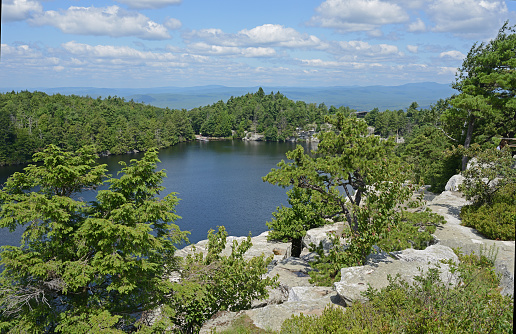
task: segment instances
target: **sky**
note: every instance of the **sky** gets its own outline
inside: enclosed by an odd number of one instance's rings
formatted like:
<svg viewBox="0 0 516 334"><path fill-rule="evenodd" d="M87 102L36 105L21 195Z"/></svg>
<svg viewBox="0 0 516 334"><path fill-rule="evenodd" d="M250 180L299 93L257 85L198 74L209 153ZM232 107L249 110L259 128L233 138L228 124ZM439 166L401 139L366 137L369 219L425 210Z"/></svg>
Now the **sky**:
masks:
<svg viewBox="0 0 516 334"><path fill-rule="evenodd" d="M473 45L494 38L506 20L512 25L516 24L516 0L278 0L89 0L2 0L1 29L0 88L71 87L134 88L220 85L235 87L270 86L361 86L382 85L391 86L420 82L452 83L457 70Z"/></svg>

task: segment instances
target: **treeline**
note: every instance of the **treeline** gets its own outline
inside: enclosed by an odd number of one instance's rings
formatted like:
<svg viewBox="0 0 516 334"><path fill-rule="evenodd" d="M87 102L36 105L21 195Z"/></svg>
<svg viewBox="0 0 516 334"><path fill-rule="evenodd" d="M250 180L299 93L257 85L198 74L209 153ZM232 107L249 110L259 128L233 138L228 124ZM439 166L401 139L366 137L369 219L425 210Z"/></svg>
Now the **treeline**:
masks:
<svg viewBox="0 0 516 334"><path fill-rule="evenodd" d="M279 92L266 95L261 87L256 93L249 93L240 97L231 97L225 104L222 100L212 105L191 109L189 113L194 131L204 136L217 137L228 137L233 136L237 138L244 138L246 130L264 134L267 141L283 141L294 135L297 127L303 128L310 124L319 125L323 123L326 115L341 111L348 115L354 110L347 107L327 107L324 103L318 104L290 100Z"/></svg>
<svg viewBox="0 0 516 334"><path fill-rule="evenodd" d="M164 148L179 142L194 139L194 134L186 110L177 110L165 109L125 100L119 97L109 97L105 99L55 94L51 96L41 92L22 91L0 94L0 165L22 163L29 161L34 153L52 143L68 151L74 151L86 145L94 145L99 153L112 154L120 154L134 150L145 151L152 147Z"/></svg>
<svg viewBox="0 0 516 334"><path fill-rule="evenodd" d="M156 107L118 97L109 97L105 99L78 96L50 95L40 92L31 92L25 91L0 94L0 165L23 163L29 161L34 153L40 151L50 143L68 151L74 151L86 145L94 145L99 153L108 154L120 154L133 151L145 151L152 147L165 148L180 142L194 139L194 134L200 134L211 137L228 137L243 138L247 130L265 134L265 140L282 141L294 135L296 128L311 124L318 125L324 122L324 116L341 111L349 115L352 110L346 107L327 107L323 104L307 103L300 101L294 102L278 92L266 95L261 88L255 93L249 93L240 97L232 97L226 102L220 101L211 105L195 108L190 111Z"/></svg>

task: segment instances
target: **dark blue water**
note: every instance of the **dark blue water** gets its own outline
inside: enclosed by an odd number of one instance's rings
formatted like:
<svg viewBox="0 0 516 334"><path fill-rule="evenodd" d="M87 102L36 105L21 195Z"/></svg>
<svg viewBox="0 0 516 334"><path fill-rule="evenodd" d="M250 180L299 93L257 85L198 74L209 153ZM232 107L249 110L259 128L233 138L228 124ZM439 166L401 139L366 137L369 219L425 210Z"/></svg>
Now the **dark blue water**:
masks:
<svg viewBox="0 0 516 334"><path fill-rule="evenodd" d="M243 236L251 232L253 236L267 230L265 223L272 219L272 212L281 204L287 204L286 189L263 182L261 178L267 174L282 159L286 159L284 153L295 148L295 144L283 143L230 141L213 141L184 143L160 151L158 168L167 170L167 177L162 184L167 188L162 196L174 191L181 200L176 208L176 213L183 218L175 222L180 228L191 232L190 241L195 242L206 238L208 230L224 224L230 235ZM120 167L118 162L122 160L127 162L131 159L140 158L141 154L122 155L99 158L99 163L107 164L111 174L115 176ZM22 233L21 228L12 234L6 229L0 229L0 245L18 245ZM20 171L23 167L0 167L0 183L3 183L8 176L15 171ZM95 193L85 193L80 195L86 200L93 200Z"/></svg>

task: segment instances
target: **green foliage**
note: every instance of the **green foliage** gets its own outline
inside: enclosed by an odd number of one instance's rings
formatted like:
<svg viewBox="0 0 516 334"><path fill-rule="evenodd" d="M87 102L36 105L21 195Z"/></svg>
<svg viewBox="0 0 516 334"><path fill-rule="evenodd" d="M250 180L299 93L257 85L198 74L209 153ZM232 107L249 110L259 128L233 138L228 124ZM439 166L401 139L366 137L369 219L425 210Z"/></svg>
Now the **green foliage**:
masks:
<svg viewBox="0 0 516 334"><path fill-rule="evenodd" d="M172 222L180 217L173 213L178 200L173 193L158 199L157 194L165 189L159 185L165 175L164 171L154 171L158 160L156 150L149 150L140 161L132 160L130 165L124 165L119 179L108 179L109 189L99 191L95 201L87 203L80 200L80 192L101 186L106 170L105 165L95 166L95 156L91 148L80 149L74 155L51 145L33 157L39 165L29 165L24 171L11 176L0 193L1 204L0 226L12 229L21 226L24 230L20 247L4 246L0 254L2 267L0 297L0 322L4 331L15 332L75 332L108 332L133 331L140 315L153 309L166 302L167 295L171 293L172 284L165 279L178 267L174 256L175 244L187 238Z"/></svg>
<svg viewBox="0 0 516 334"><path fill-rule="evenodd" d="M412 164L417 182L421 182L425 184L431 185L431 191L435 192L439 192L443 191L447 182L451 176L455 175L460 168L460 156L457 154L451 154L447 153L452 149L452 143L444 134L441 130L432 125L424 125L414 129L406 139L404 144L397 146L397 153L408 163Z"/></svg>
<svg viewBox="0 0 516 334"><path fill-rule="evenodd" d="M294 316L283 323L281 333L472 333L512 332L514 303L513 298L501 295L497 290L499 279L493 268L494 259L483 254L459 256L460 264L448 263L453 277L446 281L441 281L439 274L439 267L430 269L428 272L415 277L415 281L411 284L396 278L390 278L390 284L380 291L370 289L365 293L369 300L366 304L356 303L346 309L338 308L327 308L321 316ZM456 279L456 286L449 284Z"/></svg>
<svg viewBox="0 0 516 334"><path fill-rule="evenodd" d="M303 128L308 124L321 124L329 111L324 104L318 106L313 103L308 104L301 101L294 102L278 92L266 95L261 87L257 92L238 97L231 97L227 102L219 101L211 105L192 109L189 113L193 128L196 133L201 133L206 136L221 137L231 137L231 130L235 131L238 139L244 137L244 131L254 131L264 133L266 141L283 141L295 134L296 128ZM349 108L341 107L338 110L350 112Z"/></svg>
<svg viewBox="0 0 516 334"><path fill-rule="evenodd" d="M516 129L516 33L516 26L509 26L507 21L499 32L496 38L488 42L473 45L458 72L452 87L460 92L451 98L450 102L454 108L450 108L444 113L442 118L447 132L467 148L473 143L481 144L487 142L494 136L509 137L514 137ZM462 170L465 170L467 160L463 159Z"/></svg>
<svg viewBox="0 0 516 334"><path fill-rule="evenodd" d="M410 170L394 154L392 141L385 141L375 136L367 136L367 124L362 120L346 117L341 112L325 120L332 126L331 130L319 134L320 141L317 150L308 155L301 146L287 153L287 158L293 162L280 161L278 169L274 169L262 179L267 182L285 187L290 186L297 188L310 190L312 194L317 193L317 197L312 196L309 200L318 204L312 204L322 218L346 219L351 228L347 234L348 248L342 254L342 249L334 248L334 256L330 254L331 261L324 261L316 275L336 277L339 265L353 265L362 264L370 253L374 244L378 242L385 233L387 228L395 228L400 220L400 215L396 210L397 206L406 201L413 191L413 186L404 183L410 178ZM294 220L289 216L292 210L284 210L276 215L276 221L286 225ZM292 238L299 232L287 230ZM285 215L285 220L280 220L278 215Z"/></svg>
<svg viewBox="0 0 516 334"><path fill-rule="evenodd" d="M302 239L306 234L307 230L324 225L326 221L321 217L321 213L324 209L319 199L321 194L312 190L295 187L287 192L290 207L281 206L277 208L277 211L273 213L274 218L271 222L267 222L267 225L271 230L268 236L268 240L287 240L292 242L292 256L299 257L302 249Z"/></svg>
<svg viewBox="0 0 516 334"><path fill-rule="evenodd" d="M127 102L123 98L111 97L103 100L87 97L56 95L50 96L44 93L23 91L0 94L0 165L29 162L33 154L51 143L67 151L75 151L84 146L91 145L95 146L97 152L119 154L134 150L145 151L153 147L167 147L182 141L194 139L194 133L186 110L174 110L159 108L132 101Z"/></svg>
<svg viewBox="0 0 516 334"><path fill-rule="evenodd" d="M219 331L215 329L210 333L215 334L257 334L272 333L276 333L274 332L265 330L260 328L253 324L252 320L246 315L242 314L226 329Z"/></svg>
<svg viewBox="0 0 516 334"><path fill-rule="evenodd" d="M472 205L467 205L461 208L461 217L463 225L474 228L486 237L491 239L502 240L515 240L516 228L516 184L505 185L498 193L493 196L492 204Z"/></svg>
<svg viewBox="0 0 516 334"><path fill-rule="evenodd" d="M378 242L377 246L386 252L397 251L409 248L420 249L424 249L430 245L434 241L434 237L431 235L435 232L436 227L446 223L445 219L440 215L426 211L413 213L406 211L402 212L401 220L397 227L397 228L388 231L387 235Z"/></svg>
<svg viewBox="0 0 516 334"><path fill-rule="evenodd" d="M423 249L427 247L434 239L432 235L435 231L436 227L446 222L442 216L427 211L412 213L403 210L395 224L386 225L381 233L378 233L379 236L374 244L384 251L388 252L402 250L408 248ZM324 252L322 245L312 248L311 251L315 251L318 256L311 266L316 270L309 273L311 277L310 282L322 286L331 286L334 282L339 280L341 268L359 265L356 254L358 247L352 244L344 244L338 235L333 234L329 236L333 245L328 252ZM367 242L368 238L364 237L359 241L354 242ZM348 234L352 232L347 231Z"/></svg>
<svg viewBox="0 0 516 334"><path fill-rule="evenodd" d="M472 200L475 205L492 204L495 194L501 189L507 185L516 184L516 169L512 168L516 161L512 156L508 147L501 150L495 149L488 149L482 150L478 144L474 144L468 149L458 148L464 155L471 158L475 158L475 161L471 161L469 168L461 173L465 179L460 189L468 200Z"/></svg>
<svg viewBox="0 0 516 334"><path fill-rule="evenodd" d="M252 245L250 236L239 244L234 240L231 248L231 252L227 257L221 254L225 247L227 234L223 227L219 227L216 233L211 229L208 235L208 244L207 255L197 252L187 257L181 271L181 283L175 283L172 299L173 309L177 312L175 323L185 332L198 331L204 322L220 310L237 311L250 308L252 300L268 298L267 287L273 287L277 285L277 278L266 277L262 279L263 275L267 273L267 265L273 259L262 256L245 259L244 254Z"/></svg>

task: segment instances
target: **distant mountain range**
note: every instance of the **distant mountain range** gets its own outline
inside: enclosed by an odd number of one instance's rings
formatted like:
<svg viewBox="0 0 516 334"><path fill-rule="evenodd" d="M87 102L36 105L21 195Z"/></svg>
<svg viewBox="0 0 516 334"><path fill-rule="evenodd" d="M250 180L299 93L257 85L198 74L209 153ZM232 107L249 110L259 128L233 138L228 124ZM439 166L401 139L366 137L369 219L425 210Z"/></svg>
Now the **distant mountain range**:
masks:
<svg viewBox="0 0 516 334"><path fill-rule="evenodd" d="M343 86L321 87L284 87L262 86L265 93L278 92L295 101L303 101L309 103L324 103L328 106L346 106L359 111L368 111L376 107L383 111L387 109L392 110L405 109L413 102L417 102L421 108L426 108L435 103L440 99L444 99L453 95L456 91L451 88L449 84L440 84L432 82L412 83L397 86ZM212 85L211 86L181 87L129 88L60 87L56 88L0 88L2 92L27 90L32 91L40 91L50 94L76 95L105 98L109 96L124 97L127 101L132 100L160 107L168 107L172 109L190 109L211 104L221 100L227 101L231 96L235 97L256 92L260 87L231 87Z"/></svg>

